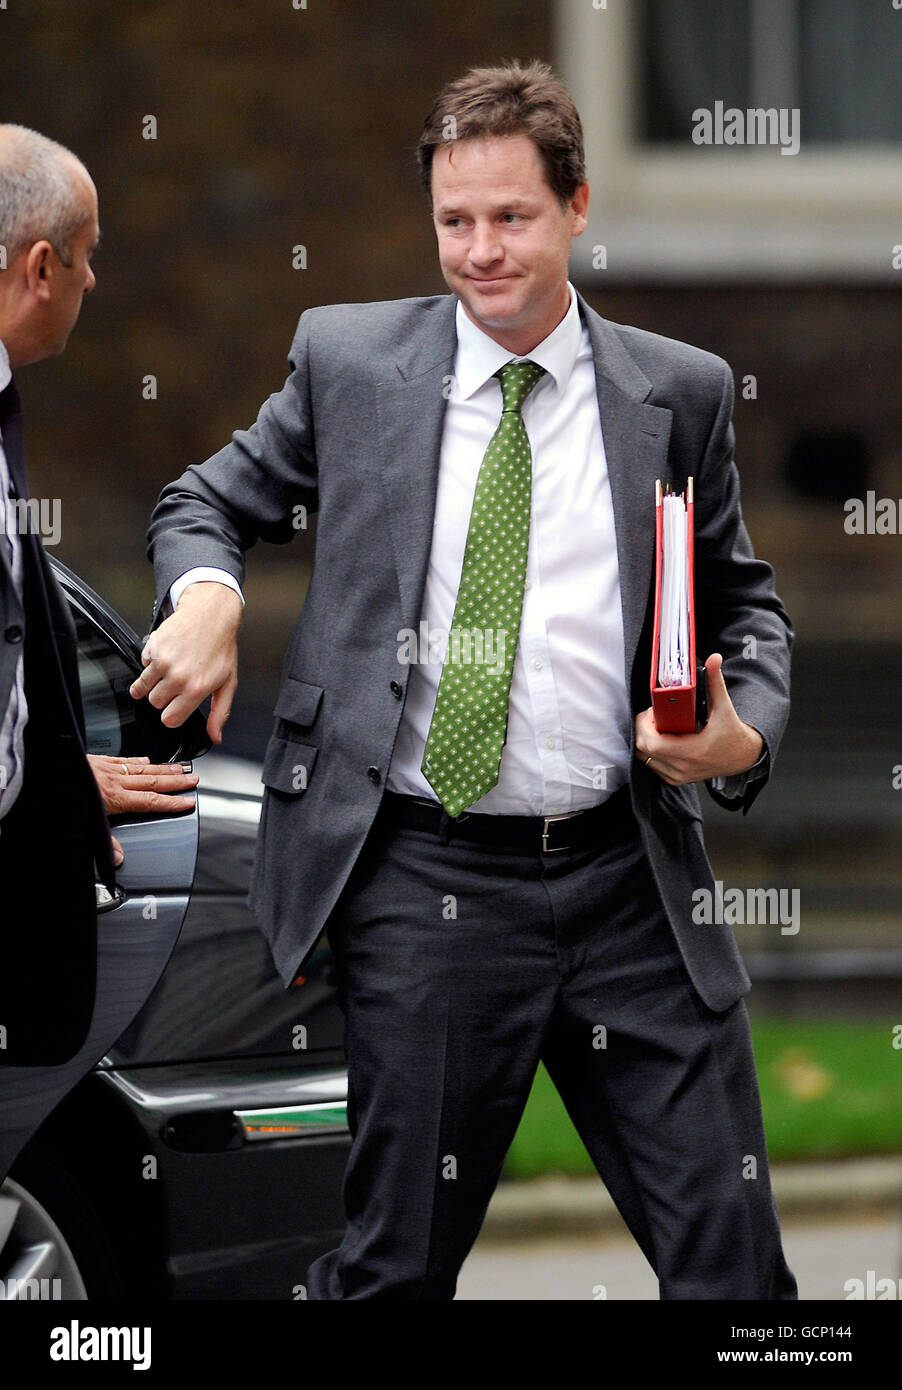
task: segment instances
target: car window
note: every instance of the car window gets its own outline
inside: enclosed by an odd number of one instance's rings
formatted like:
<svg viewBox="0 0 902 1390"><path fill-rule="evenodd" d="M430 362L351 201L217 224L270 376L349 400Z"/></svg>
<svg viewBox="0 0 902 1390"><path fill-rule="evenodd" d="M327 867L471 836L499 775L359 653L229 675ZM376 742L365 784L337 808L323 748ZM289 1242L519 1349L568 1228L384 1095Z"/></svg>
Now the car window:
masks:
<svg viewBox="0 0 902 1390"><path fill-rule="evenodd" d="M93 754L131 757L147 755L152 762L167 762L176 756L184 741L184 731L168 729L161 724L158 711L144 701L134 701L128 690L141 669L126 659L109 638L76 604L69 602L77 633L79 676L84 713L87 751Z"/></svg>
<svg viewBox="0 0 902 1390"><path fill-rule="evenodd" d="M121 757L123 750L123 722L128 722L128 711L121 707L116 692L117 677L121 685L125 664L101 633L81 615L76 614L79 677L85 720L87 752Z"/></svg>

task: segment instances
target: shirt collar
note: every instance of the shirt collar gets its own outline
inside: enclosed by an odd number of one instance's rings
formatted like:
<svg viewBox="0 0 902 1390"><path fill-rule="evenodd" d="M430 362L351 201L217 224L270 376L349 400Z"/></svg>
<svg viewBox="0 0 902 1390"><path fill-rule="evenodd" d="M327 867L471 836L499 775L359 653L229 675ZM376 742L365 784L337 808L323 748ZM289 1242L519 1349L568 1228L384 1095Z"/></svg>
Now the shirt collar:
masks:
<svg viewBox="0 0 902 1390"><path fill-rule="evenodd" d="M4 390L8 385L12 377L8 354L2 339L0 339L0 391Z"/></svg>
<svg viewBox="0 0 902 1390"><path fill-rule="evenodd" d="M455 366L458 396L467 399L483 386L507 361L520 360L491 338L471 320L458 299L456 310L456 325L458 345ZM554 379L559 393L565 389L575 364L581 343L582 329L577 298L572 285L568 280L570 299L568 311L554 330L526 356L542 367Z"/></svg>

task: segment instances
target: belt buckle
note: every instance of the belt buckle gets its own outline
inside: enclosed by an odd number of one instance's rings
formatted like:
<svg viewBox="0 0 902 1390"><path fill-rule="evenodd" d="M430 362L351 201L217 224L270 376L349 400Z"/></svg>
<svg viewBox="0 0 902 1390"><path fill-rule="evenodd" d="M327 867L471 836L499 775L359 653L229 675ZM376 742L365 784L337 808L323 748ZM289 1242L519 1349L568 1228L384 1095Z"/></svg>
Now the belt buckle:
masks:
<svg viewBox="0 0 902 1390"><path fill-rule="evenodd" d="M549 825L554 822L573 818L581 814L579 810L566 813L559 813L543 817L544 823L542 833L542 853L562 852L568 846L549 847L548 842Z"/></svg>

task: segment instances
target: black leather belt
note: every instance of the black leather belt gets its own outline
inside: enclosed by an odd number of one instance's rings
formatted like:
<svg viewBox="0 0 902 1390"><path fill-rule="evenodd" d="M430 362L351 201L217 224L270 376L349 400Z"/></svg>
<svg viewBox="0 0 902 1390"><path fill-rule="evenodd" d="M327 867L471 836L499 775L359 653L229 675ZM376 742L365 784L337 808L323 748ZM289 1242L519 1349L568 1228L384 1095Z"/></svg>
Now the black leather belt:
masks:
<svg viewBox="0 0 902 1390"><path fill-rule="evenodd" d="M622 838L636 830L627 786L623 786L599 806L576 812L545 816L490 815L464 812L458 818L451 818L438 803L423 798L386 791L378 814L387 824L428 831L442 837L518 847L547 853L591 847L599 847Z"/></svg>

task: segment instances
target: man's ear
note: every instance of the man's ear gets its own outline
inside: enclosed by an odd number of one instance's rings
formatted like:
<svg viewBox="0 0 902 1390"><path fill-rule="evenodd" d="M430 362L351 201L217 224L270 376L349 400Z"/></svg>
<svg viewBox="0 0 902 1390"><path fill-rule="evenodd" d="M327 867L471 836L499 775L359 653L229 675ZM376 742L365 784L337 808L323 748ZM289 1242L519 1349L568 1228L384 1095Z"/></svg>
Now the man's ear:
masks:
<svg viewBox="0 0 902 1390"><path fill-rule="evenodd" d="M573 219L571 230L571 236L577 236L582 234L586 228L588 220L587 215L588 211L590 188L588 182L583 182L574 192L569 201L569 206Z"/></svg>
<svg viewBox="0 0 902 1390"><path fill-rule="evenodd" d="M25 254L25 277L27 289L39 299L45 301L51 297L51 283L54 271L53 249L51 243L45 239L34 243Z"/></svg>

